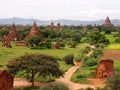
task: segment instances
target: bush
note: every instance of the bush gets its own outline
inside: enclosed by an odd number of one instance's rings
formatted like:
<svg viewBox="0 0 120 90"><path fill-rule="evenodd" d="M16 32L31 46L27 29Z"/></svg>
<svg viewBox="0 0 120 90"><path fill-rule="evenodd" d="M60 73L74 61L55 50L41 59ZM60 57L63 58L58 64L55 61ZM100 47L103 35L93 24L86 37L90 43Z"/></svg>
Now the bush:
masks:
<svg viewBox="0 0 120 90"><path fill-rule="evenodd" d="M115 39L116 44L117 43L120 43L120 37L119 37Z"/></svg>
<svg viewBox="0 0 120 90"><path fill-rule="evenodd" d="M97 59L92 57L88 57L88 58L84 64L88 66L94 66L98 64L98 60Z"/></svg>
<svg viewBox="0 0 120 90"><path fill-rule="evenodd" d="M64 59L67 65L68 64L74 64L73 59L74 59L74 55L72 54L68 54L70 55L66 55L64 58Z"/></svg>
<svg viewBox="0 0 120 90"><path fill-rule="evenodd" d="M40 90L69 90L69 88L65 85L61 83L53 83L49 84L40 88Z"/></svg>
<svg viewBox="0 0 120 90"><path fill-rule="evenodd" d="M108 81L108 86L110 89L111 90L120 90L120 84L119 86L120 80L120 70L119 70L117 71L116 71L114 75L112 76L114 77L109 78Z"/></svg>
<svg viewBox="0 0 120 90"><path fill-rule="evenodd" d="M60 47L65 47L65 43L63 42L61 42L60 45Z"/></svg>

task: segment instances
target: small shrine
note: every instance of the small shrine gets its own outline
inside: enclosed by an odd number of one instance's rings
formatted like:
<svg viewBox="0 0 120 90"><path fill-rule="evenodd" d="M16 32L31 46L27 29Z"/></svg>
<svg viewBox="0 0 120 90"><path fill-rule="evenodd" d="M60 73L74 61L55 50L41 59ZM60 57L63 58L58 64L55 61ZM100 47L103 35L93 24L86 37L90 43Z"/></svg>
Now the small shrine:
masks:
<svg viewBox="0 0 120 90"><path fill-rule="evenodd" d="M94 30L98 30L96 26L96 24L94 24L93 29Z"/></svg>
<svg viewBox="0 0 120 90"><path fill-rule="evenodd" d="M54 22L52 21L50 25L50 28L54 30L58 30L57 29L62 32L62 27L59 21L56 26L55 24L54 26Z"/></svg>
<svg viewBox="0 0 120 90"><path fill-rule="evenodd" d="M13 90L13 77L8 71L4 70L0 70L0 90Z"/></svg>
<svg viewBox="0 0 120 90"><path fill-rule="evenodd" d="M2 39L2 46L8 48L12 48L11 44L10 43L11 40L10 39L7 35L4 35Z"/></svg>
<svg viewBox="0 0 120 90"><path fill-rule="evenodd" d="M83 26L83 30L86 31L87 30L87 26Z"/></svg>
<svg viewBox="0 0 120 90"><path fill-rule="evenodd" d="M107 59L105 60L101 60L96 70L95 77L98 78L104 78L112 76L114 71L114 67L113 64L114 64L113 60Z"/></svg>
<svg viewBox="0 0 120 90"><path fill-rule="evenodd" d="M16 27L14 23L13 23L10 31L8 35L6 36L9 37L10 40L13 41L17 41L21 40L21 39L16 30Z"/></svg>
<svg viewBox="0 0 120 90"><path fill-rule="evenodd" d="M60 49L60 42L57 40L54 46L54 49Z"/></svg>
<svg viewBox="0 0 120 90"><path fill-rule="evenodd" d="M113 24L111 24L111 22L108 16L107 17L105 21L103 25L102 23L102 26L113 26Z"/></svg>
<svg viewBox="0 0 120 90"><path fill-rule="evenodd" d="M29 34L28 35L25 39L25 41L29 41L31 37L35 37L36 36L40 37L41 40L42 38L42 36L40 32L38 31L37 26L35 20L32 27L32 28Z"/></svg>

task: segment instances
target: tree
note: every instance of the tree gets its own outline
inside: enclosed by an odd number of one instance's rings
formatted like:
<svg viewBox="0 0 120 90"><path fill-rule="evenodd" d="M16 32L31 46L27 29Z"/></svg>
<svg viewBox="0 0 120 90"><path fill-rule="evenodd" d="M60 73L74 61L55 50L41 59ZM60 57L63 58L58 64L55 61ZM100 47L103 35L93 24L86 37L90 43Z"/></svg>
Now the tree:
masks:
<svg viewBox="0 0 120 90"><path fill-rule="evenodd" d="M30 77L32 81L32 85L34 88L34 78L37 73L40 77L41 76L46 77L51 75L57 77L63 76L63 72L59 69L59 65L57 61L57 57L56 59L55 57L42 54L27 54L23 55L17 58L15 58L10 61L9 62L7 66L8 70L13 74L15 75L20 72L22 71L25 74L31 75Z"/></svg>
<svg viewBox="0 0 120 90"><path fill-rule="evenodd" d="M31 45L30 46L34 47L39 46L40 42L41 42L40 37L36 36L35 37L31 37L29 41L27 42Z"/></svg>
<svg viewBox="0 0 120 90"><path fill-rule="evenodd" d="M102 34L98 31L94 31L89 33L87 38L91 44L98 44L102 43L107 44L109 43L109 40L105 37L106 36Z"/></svg>

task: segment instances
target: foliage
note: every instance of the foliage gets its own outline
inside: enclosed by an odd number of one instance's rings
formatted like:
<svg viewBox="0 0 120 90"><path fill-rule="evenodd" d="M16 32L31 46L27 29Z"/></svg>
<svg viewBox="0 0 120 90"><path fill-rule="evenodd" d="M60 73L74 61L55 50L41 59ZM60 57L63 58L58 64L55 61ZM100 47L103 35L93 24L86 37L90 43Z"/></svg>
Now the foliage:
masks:
<svg viewBox="0 0 120 90"><path fill-rule="evenodd" d="M112 90L119 90L120 88L120 84L119 86L120 80L120 70L119 70L115 72L113 76L114 77L109 78L108 81L108 87Z"/></svg>
<svg viewBox="0 0 120 90"><path fill-rule="evenodd" d="M40 45L40 41L41 43L40 37L36 36L35 37L31 37L29 41L28 42L30 46L35 47Z"/></svg>
<svg viewBox="0 0 120 90"><path fill-rule="evenodd" d="M40 90L69 90L69 89L65 84L59 83L51 83L47 85L40 88Z"/></svg>
<svg viewBox="0 0 120 90"><path fill-rule="evenodd" d="M89 51L90 53L91 48L90 47L86 47L82 49L81 49L78 54L75 60L78 62L85 60L83 59L86 58L86 56L88 53Z"/></svg>
<svg viewBox="0 0 120 90"><path fill-rule="evenodd" d="M51 75L57 77L62 76L63 74L63 72L58 68L59 66L58 62L56 60L58 59L52 56L41 54L26 54L24 55L23 55L17 58L15 58L10 61L9 62L7 66L9 71L13 74L16 75L19 71L23 71L23 72L28 74L28 77L30 77L32 81L32 86L34 86L34 78L37 73L38 75L46 77Z"/></svg>
<svg viewBox="0 0 120 90"><path fill-rule="evenodd" d="M120 43L120 37L119 37L115 39L116 44L117 43Z"/></svg>
<svg viewBox="0 0 120 90"><path fill-rule="evenodd" d="M40 45L45 48L50 49L52 48L52 43L51 39L47 38L49 39L46 39L44 43L42 44L44 45Z"/></svg>
<svg viewBox="0 0 120 90"><path fill-rule="evenodd" d="M72 54L68 54L70 55L66 55L64 58L64 59L67 65L68 64L74 64L73 61L74 63L73 58L74 60L74 55Z"/></svg>
<svg viewBox="0 0 120 90"><path fill-rule="evenodd" d="M90 33L88 33L88 35L87 39L88 39L90 43L94 45L95 44L103 43L104 44L108 44L109 42L109 40L105 37L106 36L102 34L98 31L94 31Z"/></svg>

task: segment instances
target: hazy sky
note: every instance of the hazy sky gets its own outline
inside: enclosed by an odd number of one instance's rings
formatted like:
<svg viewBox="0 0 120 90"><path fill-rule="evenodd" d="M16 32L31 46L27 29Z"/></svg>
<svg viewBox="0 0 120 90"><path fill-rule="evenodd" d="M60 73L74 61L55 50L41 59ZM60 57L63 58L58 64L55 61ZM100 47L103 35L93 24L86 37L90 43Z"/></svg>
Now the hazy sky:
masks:
<svg viewBox="0 0 120 90"><path fill-rule="evenodd" d="M26 18L34 18L42 20L48 20L65 19L82 20L96 20L105 19L107 15L108 17L109 15L110 19L120 19L120 0L0 0L0 19L5 18L17 17Z"/></svg>

